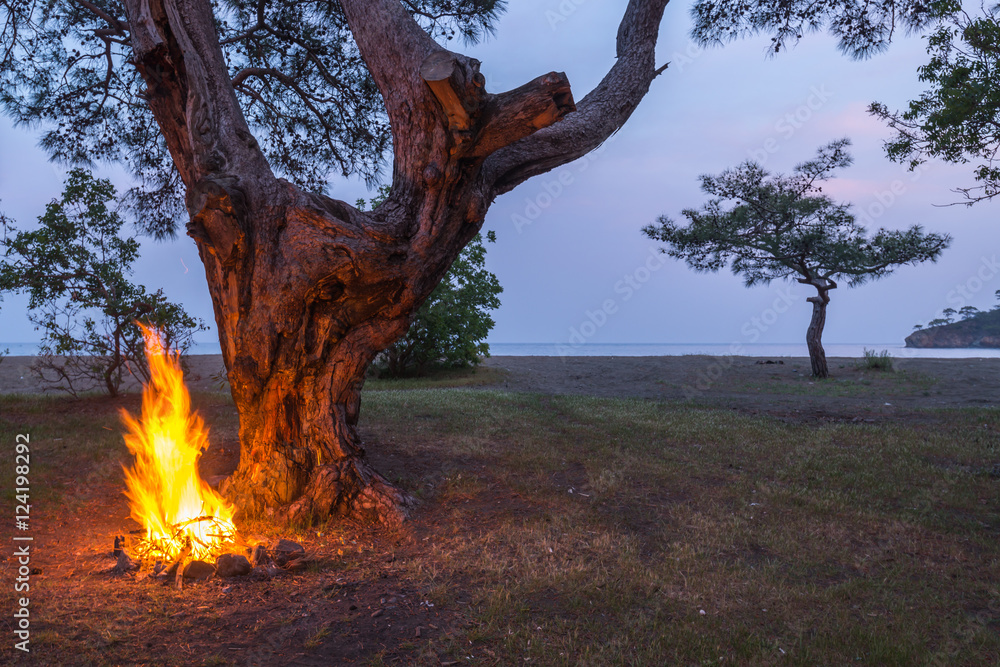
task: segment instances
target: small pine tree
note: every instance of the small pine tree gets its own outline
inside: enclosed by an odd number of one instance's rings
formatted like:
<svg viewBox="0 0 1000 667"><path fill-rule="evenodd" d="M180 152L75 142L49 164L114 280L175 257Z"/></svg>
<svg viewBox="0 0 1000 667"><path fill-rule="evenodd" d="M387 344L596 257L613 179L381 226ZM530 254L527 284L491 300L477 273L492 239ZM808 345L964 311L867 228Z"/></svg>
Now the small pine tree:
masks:
<svg viewBox="0 0 1000 667"><path fill-rule="evenodd" d="M856 221L849 204L836 203L823 193L819 183L831 177L834 170L850 165L849 139L837 140L820 149L814 159L797 166L793 175L770 175L756 162L746 162L717 176L701 176L701 189L713 198L700 210L686 209L681 213L691 223L684 228L665 216L643 230L648 237L666 244L663 252L684 261L697 271L717 271L729 264L733 273L744 277L747 287L789 277L817 289L817 295L806 299L813 304L813 316L806 335L813 375L826 378L829 373L821 339L830 291L838 287L838 279L854 286L889 275L897 266L935 260L950 241L949 236L924 233L918 225L904 231L880 229L872 236Z"/></svg>
<svg viewBox="0 0 1000 667"><path fill-rule="evenodd" d="M980 313L979 309L973 306L964 306L957 312L963 321L973 318Z"/></svg>

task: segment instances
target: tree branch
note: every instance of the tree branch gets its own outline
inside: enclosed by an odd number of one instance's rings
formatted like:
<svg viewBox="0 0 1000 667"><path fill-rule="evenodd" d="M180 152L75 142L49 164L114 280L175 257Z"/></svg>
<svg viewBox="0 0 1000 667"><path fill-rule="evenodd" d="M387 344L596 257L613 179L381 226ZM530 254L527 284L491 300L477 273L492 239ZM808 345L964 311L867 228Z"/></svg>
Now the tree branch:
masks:
<svg viewBox="0 0 1000 667"><path fill-rule="evenodd" d="M186 186L190 188L206 177L237 171L243 176L252 175L273 179L273 175L248 127L239 105L219 45L211 4L205 0L126 0L136 64L148 87L149 103L163 134L175 164Z"/></svg>
<svg viewBox="0 0 1000 667"><path fill-rule="evenodd" d="M567 77L563 72L550 72L518 88L492 97L484 115L484 127L474 150L475 155L487 156L502 148L512 144L560 121L568 114L577 110Z"/></svg>
<svg viewBox="0 0 1000 667"><path fill-rule="evenodd" d="M618 32L616 63L596 88L577 104L577 111L558 124L540 131L498 151L488 158L483 169L483 184L497 194L501 194L530 178L572 161L593 150L622 127L647 92L652 81L663 68L655 67L655 48L663 12L668 0L630 0Z"/></svg>
<svg viewBox="0 0 1000 667"><path fill-rule="evenodd" d="M437 104L429 103L434 96L418 75L422 64L431 53L443 50L413 19L398 0L341 0L341 4L360 53L372 76L384 100L392 131L395 157L394 168L397 174L405 174L408 180L418 180L429 159L426 147L418 145L416 129L433 126Z"/></svg>
<svg viewBox="0 0 1000 667"><path fill-rule="evenodd" d="M119 36L127 36L128 32L128 25L124 22L109 14L99 7L88 0L73 0L74 3L79 5L89 11L96 16L104 20L115 32Z"/></svg>

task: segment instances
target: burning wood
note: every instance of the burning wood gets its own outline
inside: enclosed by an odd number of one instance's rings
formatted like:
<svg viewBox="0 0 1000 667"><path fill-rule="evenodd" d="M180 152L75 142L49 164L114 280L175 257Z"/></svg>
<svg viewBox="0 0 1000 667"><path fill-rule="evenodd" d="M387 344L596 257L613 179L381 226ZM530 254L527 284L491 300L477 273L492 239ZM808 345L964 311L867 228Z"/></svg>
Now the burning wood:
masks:
<svg viewBox="0 0 1000 667"><path fill-rule="evenodd" d="M180 556L202 560L219 555L238 538L233 521L234 510L221 496L200 478L197 466L199 458L208 445L207 431L201 418L190 410L190 397L184 384L178 353L165 350L156 331L143 326L147 359L150 366L150 383L144 387L141 417L137 420L124 410L122 416L128 430L124 440L136 459L133 467L124 470L132 517L145 528L145 537L136 539L133 547L136 557L175 561L174 573L183 563L176 562Z"/></svg>

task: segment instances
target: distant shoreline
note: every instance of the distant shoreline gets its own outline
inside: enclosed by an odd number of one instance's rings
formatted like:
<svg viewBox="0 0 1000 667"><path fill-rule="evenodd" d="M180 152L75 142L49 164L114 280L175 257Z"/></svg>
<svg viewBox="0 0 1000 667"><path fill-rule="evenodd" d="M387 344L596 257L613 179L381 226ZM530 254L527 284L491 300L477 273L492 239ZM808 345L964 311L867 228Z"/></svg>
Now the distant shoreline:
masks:
<svg viewBox="0 0 1000 667"><path fill-rule="evenodd" d="M760 358L802 358L809 355L804 343L789 343L775 344L734 342L728 343L589 343L578 345L567 343L493 343L490 347L492 356L537 357L624 357L703 356ZM827 357L861 358L866 350L888 351L891 356L902 359L917 358L1000 358L1000 348L963 348L947 347L935 348L907 347L899 343L826 343ZM29 356L35 353L35 344L17 343L0 343L0 352L9 346L11 358ZM203 343L193 348L187 356L213 356L222 354L217 345Z"/></svg>

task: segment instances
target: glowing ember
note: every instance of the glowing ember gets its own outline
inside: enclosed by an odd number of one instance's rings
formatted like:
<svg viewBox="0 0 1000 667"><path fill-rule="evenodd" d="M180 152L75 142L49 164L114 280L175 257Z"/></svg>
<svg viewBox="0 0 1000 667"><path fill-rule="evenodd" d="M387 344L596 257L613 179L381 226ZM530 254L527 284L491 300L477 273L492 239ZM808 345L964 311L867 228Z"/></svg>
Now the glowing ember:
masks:
<svg viewBox="0 0 1000 667"><path fill-rule="evenodd" d="M144 387L141 419L137 420L124 410L122 416L128 431L123 438L135 458L134 467L124 470L132 517L146 528L146 537L139 554L167 560L177 559L189 544L191 557L201 559L221 553L224 545L233 541L237 533L232 522L233 510L198 474L197 463L202 453L208 446L207 431L201 418L190 411L190 398L183 381L178 354L164 349L157 331L142 326L150 372L150 383Z"/></svg>

